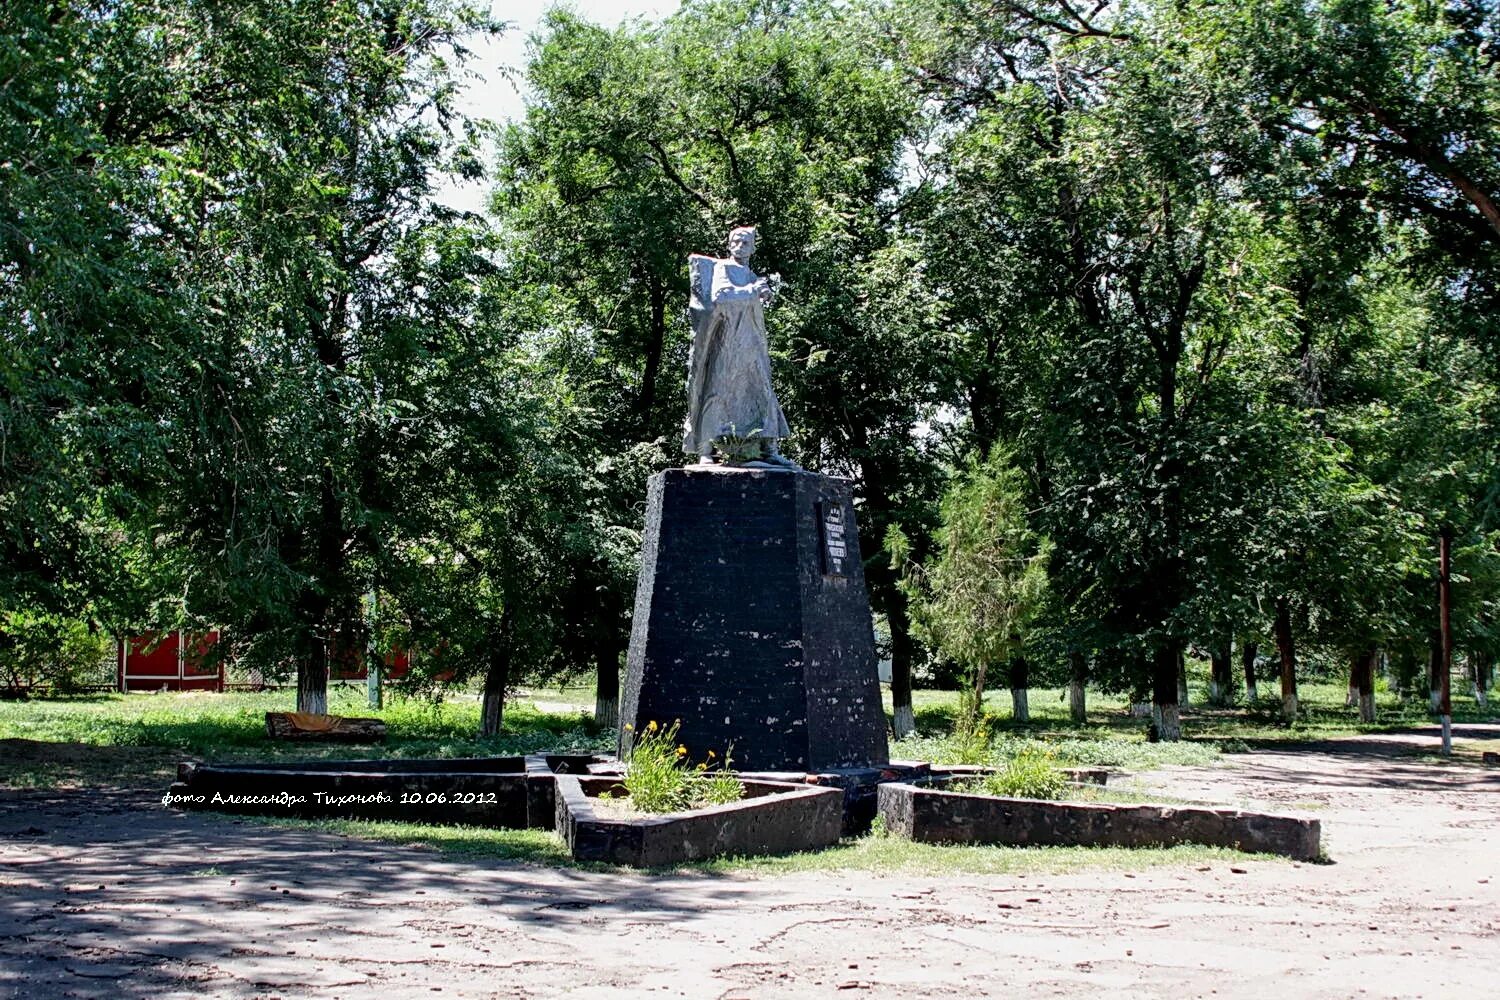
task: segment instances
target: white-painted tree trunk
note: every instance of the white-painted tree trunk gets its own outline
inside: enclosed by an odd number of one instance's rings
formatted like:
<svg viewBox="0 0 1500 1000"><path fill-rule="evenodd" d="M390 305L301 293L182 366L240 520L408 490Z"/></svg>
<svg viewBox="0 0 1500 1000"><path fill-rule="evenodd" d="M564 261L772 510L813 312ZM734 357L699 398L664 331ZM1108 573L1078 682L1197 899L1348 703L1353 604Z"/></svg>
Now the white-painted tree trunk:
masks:
<svg viewBox="0 0 1500 1000"><path fill-rule="evenodd" d="M1023 688L1018 689L1014 688L1011 691L1013 714L1013 720L1017 722L1029 722L1028 690Z"/></svg>
<svg viewBox="0 0 1500 1000"><path fill-rule="evenodd" d="M1258 687L1256 683L1252 682L1247 685L1247 702L1252 705L1259 700Z"/></svg>
<svg viewBox="0 0 1500 1000"><path fill-rule="evenodd" d="M1070 682L1068 689L1070 716L1073 722L1081 724L1086 723L1087 719L1086 704L1086 690L1084 684L1075 680Z"/></svg>
<svg viewBox="0 0 1500 1000"><path fill-rule="evenodd" d="M1283 706L1282 713L1284 718L1289 722L1297 720L1299 708L1298 697L1295 693L1290 693L1283 696Z"/></svg>
<svg viewBox="0 0 1500 1000"><path fill-rule="evenodd" d="M376 627L379 611L379 593L373 590L367 595L368 631L365 662L366 670L367 703L370 708L378 709L383 706L382 663L378 648Z"/></svg>
<svg viewBox="0 0 1500 1000"><path fill-rule="evenodd" d="M916 731L913 706L909 704L896 706L893 719L893 729L896 740L906 739Z"/></svg>
<svg viewBox="0 0 1500 1000"><path fill-rule="evenodd" d="M1373 694L1358 696L1359 717L1362 722L1372 722L1376 721L1376 716L1375 699Z"/></svg>
<svg viewBox="0 0 1500 1000"><path fill-rule="evenodd" d="M303 713L327 715L327 673L326 662L312 656L298 668L297 711ZM319 678L320 667L322 674Z"/></svg>
<svg viewBox="0 0 1500 1000"><path fill-rule="evenodd" d="M1210 678L1208 686L1208 702L1212 705L1223 705L1227 700L1226 693L1221 690L1221 686L1217 680Z"/></svg>
<svg viewBox="0 0 1500 1000"><path fill-rule="evenodd" d="M1439 710L1441 701L1441 691L1435 688L1430 691L1430 704L1431 710L1434 714Z"/></svg>
<svg viewBox="0 0 1500 1000"><path fill-rule="evenodd" d="M597 725L605 729L615 729L619 723L619 698L608 698L596 696L596 701L594 711L594 718Z"/></svg>
<svg viewBox="0 0 1500 1000"><path fill-rule="evenodd" d="M1346 694L1346 702L1345 707L1354 707L1360 704L1360 694L1357 685L1351 677Z"/></svg>
<svg viewBox="0 0 1500 1000"><path fill-rule="evenodd" d="M1174 742L1181 739L1180 707L1176 705L1160 706L1153 704L1151 712L1152 720L1156 727L1159 740L1166 742Z"/></svg>
<svg viewBox="0 0 1500 1000"><path fill-rule="evenodd" d="M493 736L499 734L503 719L504 690L487 690L483 692L481 700L481 716L480 735L485 736Z"/></svg>

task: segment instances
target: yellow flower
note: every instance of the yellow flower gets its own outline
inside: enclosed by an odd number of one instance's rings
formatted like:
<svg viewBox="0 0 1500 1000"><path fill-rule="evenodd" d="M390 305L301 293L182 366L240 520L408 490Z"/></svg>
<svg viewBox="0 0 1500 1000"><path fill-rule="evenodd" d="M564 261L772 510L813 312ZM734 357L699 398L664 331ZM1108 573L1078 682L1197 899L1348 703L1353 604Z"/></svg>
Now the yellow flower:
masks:
<svg viewBox="0 0 1500 1000"><path fill-rule="evenodd" d="M633 725L627 723L623 728L627 731L633 731Z"/></svg>
<svg viewBox="0 0 1500 1000"><path fill-rule="evenodd" d="M685 746L679 745L676 750L676 752L679 757L687 755L687 750Z"/></svg>
<svg viewBox="0 0 1500 1000"><path fill-rule="evenodd" d="M715 753L711 750L709 750L707 755L710 760L716 757Z"/></svg>
<svg viewBox="0 0 1500 1000"><path fill-rule="evenodd" d="M650 732L654 732L658 729L658 725L655 720L651 720L648 724L647 728Z"/></svg>

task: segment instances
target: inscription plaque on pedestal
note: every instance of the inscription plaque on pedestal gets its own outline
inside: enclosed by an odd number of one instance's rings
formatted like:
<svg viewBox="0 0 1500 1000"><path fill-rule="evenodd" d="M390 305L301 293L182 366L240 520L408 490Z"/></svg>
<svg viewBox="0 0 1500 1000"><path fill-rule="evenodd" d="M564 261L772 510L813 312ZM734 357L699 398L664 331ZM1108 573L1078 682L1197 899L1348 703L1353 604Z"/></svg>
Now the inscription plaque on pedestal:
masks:
<svg viewBox="0 0 1500 1000"><path fill-rule="evenodd" d="M842 502L820 504L821 517L820 522L823 545L823 562L825 575L838 576L845 576L844 566L847 553L844 525L844 506Z"/></svg>

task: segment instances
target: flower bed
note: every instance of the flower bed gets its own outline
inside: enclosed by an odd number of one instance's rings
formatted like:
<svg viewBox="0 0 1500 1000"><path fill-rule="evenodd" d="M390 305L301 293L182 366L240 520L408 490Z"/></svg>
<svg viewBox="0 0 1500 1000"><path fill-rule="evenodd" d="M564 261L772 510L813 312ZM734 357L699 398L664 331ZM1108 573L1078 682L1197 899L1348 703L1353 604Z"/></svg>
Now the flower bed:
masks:
<svg viewBox="0 0 1500 1000"><path fill-rule="evenodd" d="M556 829L576 860L608 862L636 867L661 867L720 856L745 856L789 853L828 846L838 842L843 820L843 793L840 789L778 782L742 780L742 798L734 802L675 813L629 816L609 815L595 805L599 795L624 796L626 787L614 777L582 777L560 774L556 776Z"/></svg>
<svg viewBox="0 0 1500 1000"><path fill-rule="evenodd" d="M1069 802L1001 797L964 793L906 783L892 783L879 786L878 812L889 834L927 843L985 843L1018 846L1097 846L1142 847L1193 843L1310 860L1320 857L1320 823L1316 819L1215 808Z"/></svg>

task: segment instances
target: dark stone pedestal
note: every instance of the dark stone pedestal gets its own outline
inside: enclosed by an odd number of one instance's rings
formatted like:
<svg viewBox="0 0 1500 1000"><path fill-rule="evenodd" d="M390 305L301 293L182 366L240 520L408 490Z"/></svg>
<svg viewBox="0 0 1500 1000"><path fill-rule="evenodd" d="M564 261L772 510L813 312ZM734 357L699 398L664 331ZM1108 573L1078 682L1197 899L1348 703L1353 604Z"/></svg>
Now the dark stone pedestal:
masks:
<svg viewBox="0 0 1500 1000"><path fill-rule="evenodd" d="M712 750L721 758L732 743L733 767L743 771L799 771L880 765L888 761L885 719L881 708L871 621L848 482L805 472L711 468L668 470L651 479L621 721L638 732L652 720L663 726L680 719L679 739L696 762ZM632 733L622 729L621 752L627 754Z"/></svg>

